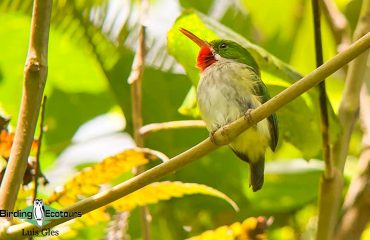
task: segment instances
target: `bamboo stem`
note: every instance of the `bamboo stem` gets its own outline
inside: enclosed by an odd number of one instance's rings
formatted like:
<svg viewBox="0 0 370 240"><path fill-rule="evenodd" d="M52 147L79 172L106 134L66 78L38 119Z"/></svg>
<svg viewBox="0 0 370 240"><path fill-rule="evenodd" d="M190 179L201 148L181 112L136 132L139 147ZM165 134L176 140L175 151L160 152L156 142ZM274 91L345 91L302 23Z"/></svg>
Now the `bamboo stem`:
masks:
<svg viewBox="0 0 370 240"><path fill-rule="evenodd" d="M131 84L132 111L134 139L138 147L144 147L144 139L140 133L140 129L143 125L142 110L142 81L144 70L145 48L145 30L144 26L141 26L140 29L138 41L138 47L132 67L132 70L128 80L129 84Z"/></svg>
<svg viewBox="0 0 370 240"><path fill-rule="evenodd" d="M337 230L335 239L341 240L350 239L360 239L361 235L369 221L370 217L370 164L370 102L368 99L369 91L366 90L366 85L364 84L362 88L360 103L361 104L360 111L361 109L360 116L363 130L363 150L359 159L358 167L359 169L359 174L352 180L343 205L344 213L338 225L338 232Z"/></svg>
<svg viewBox="0 0 370 240"><path fill-rule="evenodd" d="M134 139L136 143L137 147L144 148L144 138L140 131L141 127L143 126L142 105L142 83L145 65L145 57L146 53L145 42L145 34L144 19L146 16L149 3L147 0L141 0L140 23L140 28L138 40L138 46L133 64L131 73L128 79L129 84L131 84L132 113L133 125L133 131ZM150 228L151 216L149 210L147 206L141 206L140 209L140 213L142 232L142 236L144 240L150 240ZM145 167L138 167L136 170L136 174L139 174L145 171Z"/></svg>
<svg viewBox="0 0 370 240"><path fill-rule="evenodd" d="M329 183L321 186L320 194L319 209L317 239L320 240L332 240L338 220L338 215L342 199L343 183L343 171L346 158L347 158L349 142L350 141L353 127L358 117L359 107L359 100L360 90L363 83L364 74L366 69L366 64L369 51L365 51L351 63L350 63L347 76L343 95L338 113L338 117L342 132L338 138L332 149L331 155L335 168L335 175L330 184ZM364 0L361 11L358 24L356 28L354 39L358 39L363 35L367 36L370 35L370 0Z"/></svg>
<svg viewBox="0 0 370 240"><path fill-rule="evenodd" d="M34 0L30 39L28 54L26 61L24 80L23 92L18 122L15 134L14 143L12 147L10 157L4 177L0 190L0 209L9 210L13 210L19 189L21 183L27 166L27 161L32 143L42 98L47 76L47 65L48 43L50 24L50 20L52 4L52 0Z"/></svg>
<svg viewBox="0 0 370 240"><path fill-rule="evenodd" d="M133 128L133 133L135 142L138 147L144 147L144 139L140 131L141 127L143 126L142 109L142 80L144 71L145 47L145 27L142 25L140 29L138 41L138 47L132 67L132 71L129 77L128 81L131 85L132 110ZM150 219L151 219L148 207L144 206L140 208L140 215L142 231L142 236L144 240L150 240ZM137 175L146 170L144 168L140 167L136 169Z"/></svg>

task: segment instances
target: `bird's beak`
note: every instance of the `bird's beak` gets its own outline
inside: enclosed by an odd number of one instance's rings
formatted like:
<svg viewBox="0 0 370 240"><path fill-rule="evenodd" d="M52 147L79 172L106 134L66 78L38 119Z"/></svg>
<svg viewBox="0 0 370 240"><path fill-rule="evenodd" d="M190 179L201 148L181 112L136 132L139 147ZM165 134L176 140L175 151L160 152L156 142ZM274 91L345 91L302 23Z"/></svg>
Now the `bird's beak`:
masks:
<svg viewBox="0 0 370 240"><path fill-rule="evenodd" d="M180 28L179 31L181 32L190 39L197 44L200 48L205 47L210 47L209 43L206 41L201 39L189 31L183 28Z"/></svg>

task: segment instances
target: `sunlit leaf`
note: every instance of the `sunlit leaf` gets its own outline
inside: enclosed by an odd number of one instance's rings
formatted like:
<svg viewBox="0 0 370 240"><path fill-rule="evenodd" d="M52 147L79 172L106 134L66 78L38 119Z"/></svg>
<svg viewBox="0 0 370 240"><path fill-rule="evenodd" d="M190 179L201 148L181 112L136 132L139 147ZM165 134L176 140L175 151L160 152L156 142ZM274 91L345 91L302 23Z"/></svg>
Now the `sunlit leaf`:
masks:
<svg viewBox="0 0 370 240"><path fill-rule="evenodd" d="M208 195L220 198L226 201L233 207L235 211L238 211L239 209L235 202L223 193L215 189L205 185L193 183L189 183L175 182L166 181L164 182L159 182L153 183L120 199L120 200L113 202L112 205L115 209L122 211L128 211L138 206L142 206L150 204L154 204L162 200L167 200L174 197L182 197L185 195L197 194L201 194Z"/></svg>
<svg viewBox="0 0 370 240"><path fill-rule="evenodd" d="M168 200L172 198L178 198L183 197L186 195L200 194L207 195L219 198L226 201L232 206L235 211L239 211L239 208L235 202L223 193L215 189L205 185L194 183L190 183L163 181L165 182L156 182L148 185L118 200L106 206L93 211L89 215L99 216L103 210L107 208L112 207L117 211L122 212L126 211L130 211L137 207L149 205L158 203L159 201Z"/></svg>
<svg viewBox="0 0 370 240"><path fill-rule="evenodd" d="M112 203L88 213L84 215L80 219L76 219L70 227L73 229L77 230L83 226L85 227L95 225L98 223L109 221L111 217L107 210L113 208L115 212L130 212L136 207L149 205L158 203L160 201L183 197L186 195L201 194L216 197L226 201L232 206L235 211L239 210L237 204L231 199L223 193L215 189L205 185L193 183L173 182L166 181L162 182L156 182L146 186ZM257 229L255 223L249 221L245 228L250 228L254 226L254 229Z"/></svg>
<svg viewBox="0 0 370 240"><path fill-rule="evenodd" d="M267 235L265 231L267 226L265 218L261 217L256 218L252 217L245 220L242 223L238 222L232 224L228 226L222 226L214 230L210 230L187 240L247 240L267 240Z"/></svg>
<svg viewBox="0 0 370 240"><path fill-rule="evenodd" d="M70 180L65 183L62 190L54 192L49 199L49 202L59 201L57 202L64 206L67 206L76 202L80 198L90 196L98 192L101 188L101 184L108 184L115 179L131 169L145 164L149 162L149 160L145 153L137 149L132 150L127 150L113 156L106 158L102 162L83 170Z"/></svg>

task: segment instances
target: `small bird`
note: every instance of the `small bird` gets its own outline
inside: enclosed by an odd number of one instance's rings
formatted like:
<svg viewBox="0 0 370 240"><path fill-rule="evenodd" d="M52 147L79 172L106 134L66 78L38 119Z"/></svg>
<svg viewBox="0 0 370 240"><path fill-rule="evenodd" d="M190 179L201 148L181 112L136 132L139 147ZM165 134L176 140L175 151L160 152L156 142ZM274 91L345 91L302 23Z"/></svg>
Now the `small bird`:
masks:
<svg viewBox="0 0 370 240"><path fill-rule="evenodd" d="M211 134L211 139L214 132L221 127L243 116L247 117L250 111L258 107L270 99L267 88L261 79L259 68L256 62L248 51L237 43L229 40L216 40L208 42L199 38L188 30L181 28L180 31L194 42L200 47L196 65L200 70L201 75L197 90L197 101L201 115L206 124L208 130ZM232 141L229 145L235 154L241 159L249 163L250 167L250 185L254 192L262 188L264 181L264 177L265 153L268 146L274 151L277 145L278 139L278 124L276 115L272 114L268 118L261 121L241 134Z"/></svg>

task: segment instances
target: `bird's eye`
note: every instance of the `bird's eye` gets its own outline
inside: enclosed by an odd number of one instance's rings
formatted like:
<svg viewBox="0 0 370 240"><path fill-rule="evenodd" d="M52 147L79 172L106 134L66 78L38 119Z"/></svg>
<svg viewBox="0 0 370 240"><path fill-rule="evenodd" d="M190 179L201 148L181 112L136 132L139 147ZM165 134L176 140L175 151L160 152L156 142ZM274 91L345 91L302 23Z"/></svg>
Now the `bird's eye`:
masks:
<svg viewBox="0 0 370 240"><path fill-rule="evenodd" d="M224 49L228 46L227 45L226 43L221 43L219 47L219 48Z"/></svg>

